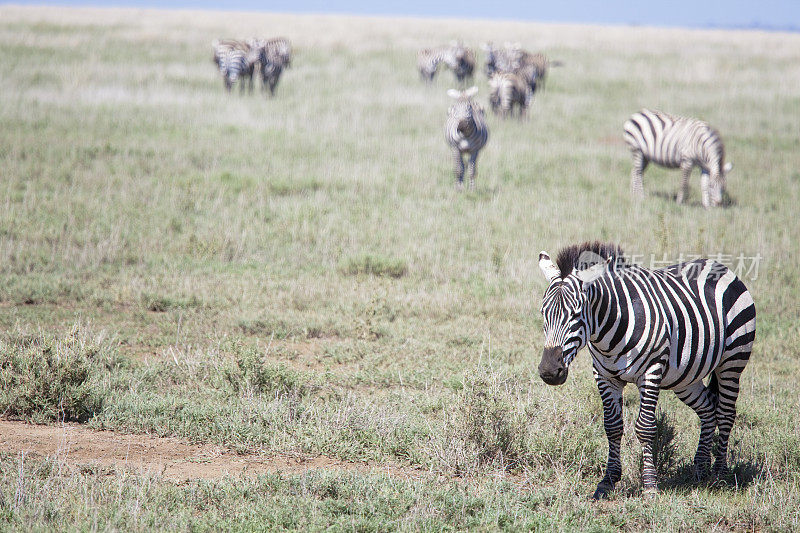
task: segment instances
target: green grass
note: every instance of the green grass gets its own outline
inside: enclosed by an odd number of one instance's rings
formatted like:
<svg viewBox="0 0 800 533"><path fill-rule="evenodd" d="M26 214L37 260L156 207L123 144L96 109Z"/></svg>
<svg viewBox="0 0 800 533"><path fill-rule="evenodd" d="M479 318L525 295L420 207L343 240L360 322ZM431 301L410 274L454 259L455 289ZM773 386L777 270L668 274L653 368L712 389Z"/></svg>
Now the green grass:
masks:
<svg viewBox="0 0 800 533"><path fill-rule="evenodd" d="M799 145L800 36L776 33L544 25L529 23L139 11L1 7L1 11L0 152L0 295L5 415L40 421L64 418L64 404L92 428L178 437L256 454L305 454L420 468L415 479L337 471L177 484L156 477L71 469L47 460L6 456L0 462L3 529L57 529L66 522L78 529L339 529L792 530L800 527L800 414L796 381L800 374ZM617 240L631 255L761 254L758 279L746 281L758 309L758 340L745 374L731 446L732 476L725 485L693 484L689 467L699 430L695 416L668 392L661 397L661 495L651 501L641 499L633 387L627 390L622 482L610 502L595 506L587 500L602 475L606 450L601 408L586 352L575 361L567 385L550 389L535 375L542 344L538 252L589 239ZM456 193L443 128L453 78L445 71L429 88L419 82L415 67L416 49L460 38L476 49L482 41L515 41L561 61L524 121L489 118L490 140L479 160L476 192ZM729 178L730 208L706 211L699 207L699 176L693 174L689 206L675 205L679 175L650 167L643 178L647 198L637 206L629 200L630 157L620 137L623 120L643 105L704 118L721 130L734 169ZM295 45L295 58L274 97L226 95L210 58L212 38L286 34ZM487 82L478 74L479 100L486 102Z"/></svg>

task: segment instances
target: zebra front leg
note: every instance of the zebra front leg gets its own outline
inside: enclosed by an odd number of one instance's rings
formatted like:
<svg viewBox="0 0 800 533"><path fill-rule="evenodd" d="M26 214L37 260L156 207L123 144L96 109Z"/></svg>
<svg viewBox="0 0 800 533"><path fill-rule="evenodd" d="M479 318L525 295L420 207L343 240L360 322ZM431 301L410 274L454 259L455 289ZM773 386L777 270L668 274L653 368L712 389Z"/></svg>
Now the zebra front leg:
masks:
<svg viewBox="0 0 800 533"><path fill-rule="evenodd" d="M648 494L658 493L657 474L654 461L653 445L656 434L656 422L655 415L660 389L660 384L663 373L663 363L659 362L648 370L639 386L640 400L640 407L635 426L636 435L642 447L642 458L643 466L642 475L643 493Z"/></svg>
<svg viewBox="0 0 800 533"><path fill-rule="evenodd" d="M702 481L709 473L711 462L711 448L717 421L716 416L716 396L700 381L699 381L682 391L675 390L676 396L685 404L695 411L699 418L701 426L698 446L694 460L696 481Z"/></svg>
<svg viewBox="0 0 800 533"><path fill-rule="evenodd" d="M464 167L464 163L463 159L462 154L458 148L454 148L452 154L453 152L454 173L456 181L456 189L459 191L463 190Z"/></svg>
<svg viewBox="0 0 800 533"><path fill-rule="evenodd" d="M622 400L622 391L625 383L618 381L613 381L600 377L595 370L595 378L603 404L603 415L604 427L609 445L607 464L605 475L598 485L592 497L594 500L603 499L614 489L615 485L621 478L620 446L623 433Z"/></svg>
<svg viewBox="0 0 800 533"><path fill-rule="evenodd" d="M705 209L710 207L709 182L709 174L704 171L701 174L701 190L702 204Z"/></svg>
<svg viewBox="0 0 800 533"><path fill-rule="evenodd" d="M633 168L631 174L631 191L633 198L640 199L644 197L643 188L643 173L647 166L648 162L641 151L633 151Z"/></svg>
<svg viewBox="0 0 800 533"><path fill-rule="evenodd" d="M685 200L688 195L688 185L691 172L694 164L690 161L681 161L680 167L682 174L681 183L679 191L677 197L677 203L680 204L684 203Z"/></svg>
<svg viewBox="0 0 800 533"><path fill-rule="evenodd" d="M475 191L475 185L476 163L478 155L478 151L475 151L470 154L468 165L468 171L470 182L469 186L471 191Z"/></svg>

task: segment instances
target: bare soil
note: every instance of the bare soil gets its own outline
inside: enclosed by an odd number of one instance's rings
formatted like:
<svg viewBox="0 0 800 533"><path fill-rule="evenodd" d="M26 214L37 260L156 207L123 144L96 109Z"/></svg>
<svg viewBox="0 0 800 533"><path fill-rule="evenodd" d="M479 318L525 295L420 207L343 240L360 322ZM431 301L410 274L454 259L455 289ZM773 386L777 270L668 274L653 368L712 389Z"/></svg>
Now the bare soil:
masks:
<svg viewBox="0 0 800 533"><path fill-rule="evenodd" d="M15 421L0 420L0 450L4 453L21 454L45 457L80 468L106 469L111 473L118 471L132 471L143 474L156 475L165 479L179 482L197 479L215 479L231 476L277 473L297 474L315 470L352 470L362 472L381 472L400 477L421 477L424 472L395 465L345 462L324 456L309 457L282 455L270 456L238 454L220 446L189 444L179 439L117 433L109 431L95 431L79 424L64 424L56 426L36 425Z"/></svg>

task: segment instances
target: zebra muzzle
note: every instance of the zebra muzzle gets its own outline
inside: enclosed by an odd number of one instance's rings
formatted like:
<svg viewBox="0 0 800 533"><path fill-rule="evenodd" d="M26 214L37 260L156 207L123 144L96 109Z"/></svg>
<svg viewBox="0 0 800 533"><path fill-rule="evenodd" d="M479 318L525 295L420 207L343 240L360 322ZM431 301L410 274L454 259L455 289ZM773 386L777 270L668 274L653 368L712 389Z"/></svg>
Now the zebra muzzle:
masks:
<svg viewBox="0 0 800 533"><path fill-rule="evenodd" d="M563 361L563 352L561 347L545 347L543 351L542 359L538 368L541 379L549 385L560 385L566 382L568 374L568 370Z"/></svg>

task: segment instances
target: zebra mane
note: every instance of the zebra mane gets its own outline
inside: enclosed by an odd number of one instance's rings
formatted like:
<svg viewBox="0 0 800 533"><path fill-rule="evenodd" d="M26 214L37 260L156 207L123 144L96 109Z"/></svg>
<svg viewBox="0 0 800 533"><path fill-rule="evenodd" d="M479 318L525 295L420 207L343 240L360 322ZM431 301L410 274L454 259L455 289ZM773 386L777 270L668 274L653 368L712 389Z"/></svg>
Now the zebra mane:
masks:
<svg viewBox="0 0 800 533"><path fill-rule="evenodd" d="M580 265L581 270L594 264L599 261L590 261L593 253L603 259L614 257L614 262L624 262L624 253L619 245L597 241L591 242L588 241L581 244L567 246L563 248L557 253L556 264L560 271L562 279L567 276Z"/></svg>

